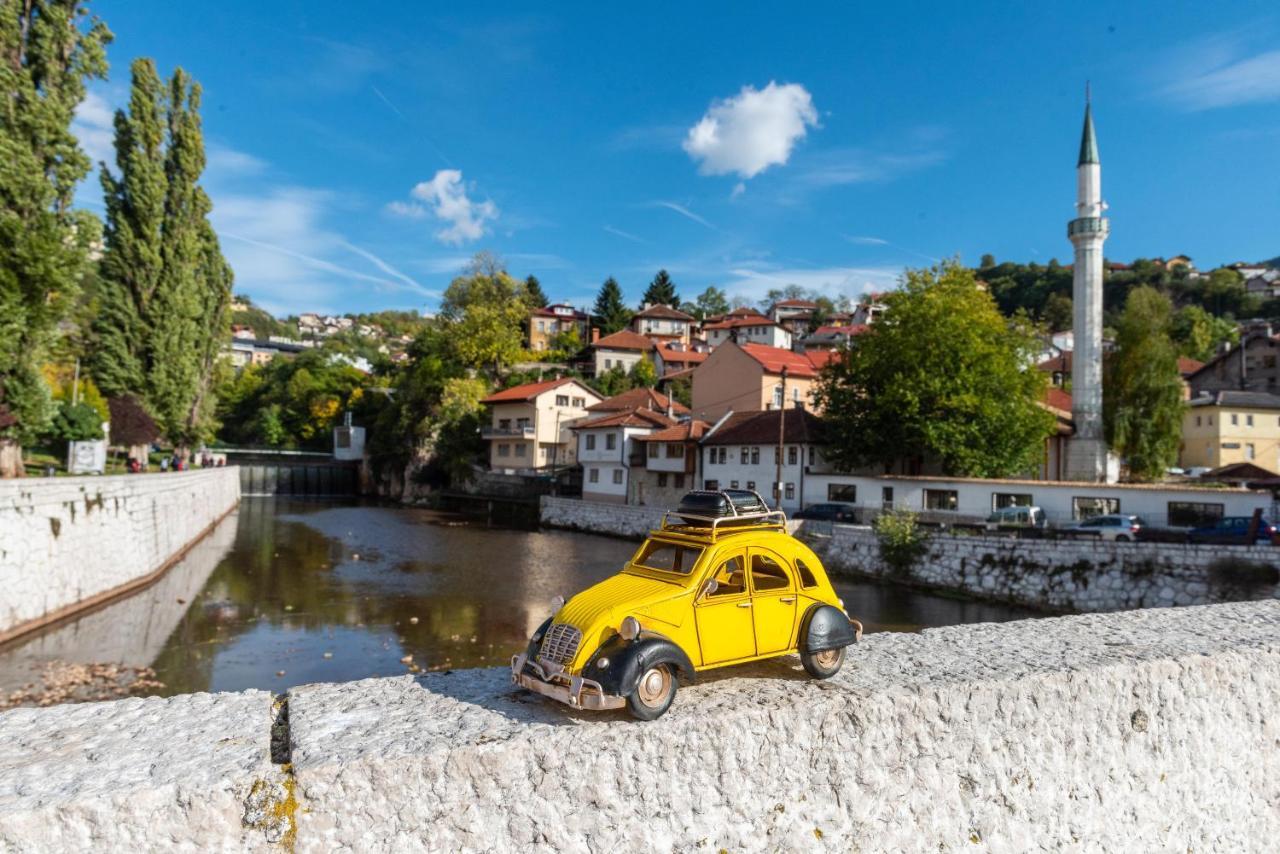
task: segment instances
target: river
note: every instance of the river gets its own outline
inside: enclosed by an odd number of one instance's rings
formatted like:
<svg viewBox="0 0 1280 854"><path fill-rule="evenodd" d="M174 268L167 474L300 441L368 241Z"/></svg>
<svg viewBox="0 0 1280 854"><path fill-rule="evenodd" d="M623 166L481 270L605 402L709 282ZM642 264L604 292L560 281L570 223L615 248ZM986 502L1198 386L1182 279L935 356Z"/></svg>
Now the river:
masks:
<svg viewBox="0 0 1280 854"><path fill-rule="evenodd" d="M298 684L404 674L415 670L504 665L548 614L554 596L566 596L616 572L635 550L635 542L584 533L489 528L428 510L371 504L245 498L238 509L156 584L128 598L0 649L0 699L25 686L35 685L26 702L39 702L42 678L74 683L46 696L45 702L137 694L167 694L259 688L278 692ZM925 627L1037 617L1036 612L1014 607L964 601L876 583L836 580L835 586L851 614L862 620L867 631L913 631ZM84 668L67 670L66 664L147 668L143 682L111 694L80 685Z"/></svg>

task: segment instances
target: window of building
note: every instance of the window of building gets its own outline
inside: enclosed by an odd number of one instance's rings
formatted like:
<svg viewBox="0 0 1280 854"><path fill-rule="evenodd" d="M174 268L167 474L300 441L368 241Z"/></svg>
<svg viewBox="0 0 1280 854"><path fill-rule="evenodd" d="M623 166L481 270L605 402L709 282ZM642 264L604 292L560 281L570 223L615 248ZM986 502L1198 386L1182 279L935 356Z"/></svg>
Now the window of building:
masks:
<svg viewBox="0 0 1280 854"><path fill-rule="evenodd" d="M555 406L569 406L569 395L557 395L555 398Z"/></svg>
<svg viewBox="0 0 1280 854"><path fill-rule="evenodd" d="M595 450L596 446L596 435L592 433L588 433L585 437L585 446L586 450Z"/></svg>
<svg viewBox="0 0 1280 854"><path fill-rule="evenodd" d="M704 489L712 491L717 491L719 488L719 484L718 480L711 479L704 482Z"/></svg>
<svg viewBox="0 0 1280 854"><path fill-rule="evenodd" d="M612 471L612 480L614 484L623 484L623 470L619 468Z"/></svg>
<svg viewBox="0 0 1280 854"><path fill-rule="evenodd" d="M720 464L727 464L727 447L719 447L719 455L718 459Z"/></svg>
<svg viewBox="0 0 1280 854"><path fill-rule="evenodd" d="M815 465L816 457L816 447L810 446L808 450L808 462L810 466Z"/></svg>
<svg viewBox="0 0 1280 854"><path fill-rule="evenodd" d="M817 580L811 569L807 566L803 560L797 558L796 565L799 575L801 586L805 588L817 587Z"/></svg>
<svg viewBox="0 0 1280 854"><path fill-rule="evenodd" d="M516 457L526 457L526 450L527 446L522 443L514 445L514 452Z"/></svg>
<svg viewBox="0 0 1280 854"><path fill-rule="evenodd" d="M886 510L892 510L894 506L894 492L893 487L882 487L882 508Z"/></svg>
<svg viewBox="0 0 1280 854"><path fill-rule="evenodd" d="M612 369L612 360L607 358L604 361L604 366L606 370Z"/></svg>
<svg viewBox="0 0 1280 854"><path fill-rule="evenodd" d="M1254 426L1254 416L1251 414L1246 414L1246 426L1250 427Z"/></svg>
<svg viewBox="0 0 1280 854"><path fill-rule="evenodd" d="M772 405L772 409L778 409L782 407L783 400L781 386L774 389Z"/></svg>
<svg viewBox="0 0 1280 854"><path fill-rule="evenodd" d="M795 446L789 446L787 449L787 464L793 466L797 464L798 460L798 448Z"/></svg>
<svg viewBox="0 0 1280 854"><path fill-rule="evenodd" d="M1235 413L1231 413L1231 426L1237 426L1239 416Z"/></svg>
<svg viewBox="0 0 1280 854"><path fill-rule="evenodd" d="M795 485L791 482L787 482L785 485L785 498L792 501L795 497Z"/></svg>
<svg viewBox="0 0 1280 854"><path fill-rule="evenodd" d="M750 460L751 464L758 464L760 460L760 451L759 447L751 447L751 456Z"/></svg>
<svg viewBox="0 0 1280 854"><path fill-rule="evenodd" d="M595 467L590 467L588 470L588 479L590 483L599 483L599 469Z"/></svg>
<svg viewBox="0 0 1280 854"><path fill-rule="evenodd" d="M958 492L954 490L924 489L924 510L956 511L958 507Z"/></svg>
<svg viewBox="0 0 1280 854"><path fill-rule="evenodd" d="M517 419L516 424L517 429L524 430L530 428L530 419L527 417L522 417Z"/></svg>
<svg viewBox="0 0 1280 854"><path fill-rule="evenodd" d="M1089 519L1096 516L1119 513L1121 507L1120 500L1116 498L1088 497L1073 497L1072 502L1073 520Z"/></svg>
<svg viewBox="0 0 1280 854"><path fill-rule="evenodd" d="M505 457L510 456L510 445L504 443L498 445L497 454L501 457Z"/></svg>
<svg viewBox="0 0 1280 854"><path fill-rule="evenodd" d="M746 482L746 489L755 491L756 487L756 483L753 479Z"/></svg>
<svg viewBox="0 0 1280 854"><path fill-rule="evenodd" d="M1201 426L1202 417L1198 415L1197 414L1195 421L1197 427Z"/></svg>
<svg viewBox="0 0 1280 854"><path fill-rule="evenodd" d="M1236 450L1240 449L1240 443L1236 442L1222 442L1222 448L1226 450Z"/></svg>
<svg viewBox="0 0 1280 854"><path fill-rule="evenodd" d="M1214 523L1224 515L1224 505L1219 503L1183 502L1169 502L1167 506L1168 510L1168 525L1175 527L1197 527Z"/></svg>
<svg viewBox="0 0 1280 854"><path fill-rule="evenodd" d="M660 488L665 488L667 485L667 473L663 472L659 472L657 476L657 486Z"/></svg>
<svg viewBox="0 0 1280 854"><path fill-rule="evenodd" d="M674 459L681 458L684 454L683 446L678 443L666 443L666 454L667 458Z"/></svg>
<svg viewBox="0 0 1280 854"><path fill-rule="evenodd" d="M730 480L730 489L739 489L739 480Z"/></svg>
<svg viewBox="0 0 1280 854"><path fill-rule="evenodd" d="M1213 426L1213 418L1211 415L1207 417L1207 426Z"/></svg>
<svg viewBox="0 0 1280 854"><path fill-rule="evenodd" d="M832 483L828 485L828 501L839 502L856 503L857 497L857 487L853 484L846 484Z"/></svg>
<svg viewBox="0 0 1280 854"><path fill-rule="evenodd" d="M503 419L499 419L499 429L506 430L510 429L511 423L511 418L505 418Z"/></svg>
<svg viewBox="0 0 1280 854"><path fill-rule="evenodd" d="M615 450L617 438L616 434L610 433L605 435L606 445L606 450Z"/></svg>
<svg viewBox="0 0 1280 854"><path fill-rule="evenodd" d="M647 456L650 458L657 458L660 453L659 443L655 442L649 442L647 445Z"/></svg>
<svg viewBox="0 0 1280 854"><path fill-rule="evenodd" d="M1031 494L997 493L992 493L992 509L995 510L1013 507L1032 506L1033 499Z"/></svg>
<svg viewBox="0 0 1280 854"><path fill-rule="evenodd" d="M1253 460L1255 457L1255 445L1252 443L1247 443L1245 446L1245 456L1246 460Z"/></svg>
<svg viewBox="0 0 1280 854"><path fill-rule="evenodd" d="M755 591L785 590L791 587L790 580L786 572L778 562L766 554L754 553L751 557L751 573L752 585Z"/></svg>
<svg viewBox="0 0 1280 854"><path fill-rule="evenodd" d="M683 473L679 473L674 475L674 487L677 489L683 489L685 485L685 477Z"/></svg>
<svg viewBox="0 0 1280 854"><path fill-rule="evenodd" d="M740 464L748 464L750 457L750 450L746 447L742 447L740 451Z"/></svg>

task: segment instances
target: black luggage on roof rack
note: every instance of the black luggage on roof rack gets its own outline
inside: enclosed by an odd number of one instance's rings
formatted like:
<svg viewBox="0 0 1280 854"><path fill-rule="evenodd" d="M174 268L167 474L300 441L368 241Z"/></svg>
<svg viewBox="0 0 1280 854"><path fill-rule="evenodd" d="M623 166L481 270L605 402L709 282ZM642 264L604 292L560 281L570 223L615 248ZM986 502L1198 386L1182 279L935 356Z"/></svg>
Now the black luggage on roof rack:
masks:
<svg viewBox="0 0 1280 854"><path fill-rule="evenodd" d="M687 493L681 500L676 512L687 523L697 525L711 519L730 518L749 514L755 516L768 512L768 508L758 493L750 490L725 489L716 491L708 490L697 490ZM755 519L743 519L743 524L749 523Z"/></svg>

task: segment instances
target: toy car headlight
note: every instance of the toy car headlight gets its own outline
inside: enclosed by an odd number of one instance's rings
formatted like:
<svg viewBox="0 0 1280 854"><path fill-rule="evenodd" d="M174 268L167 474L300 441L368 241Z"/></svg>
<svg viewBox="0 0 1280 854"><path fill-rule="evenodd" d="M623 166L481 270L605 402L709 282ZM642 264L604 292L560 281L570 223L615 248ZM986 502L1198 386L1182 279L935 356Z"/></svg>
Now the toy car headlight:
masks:
<svg viewBox="0 0 1280 854"><path fill-rule="evenodd" d="M641 627L637 619L631 616L628 616L621 621L619 632L623 639L629 641L636 639L641 631Z"/></svg>

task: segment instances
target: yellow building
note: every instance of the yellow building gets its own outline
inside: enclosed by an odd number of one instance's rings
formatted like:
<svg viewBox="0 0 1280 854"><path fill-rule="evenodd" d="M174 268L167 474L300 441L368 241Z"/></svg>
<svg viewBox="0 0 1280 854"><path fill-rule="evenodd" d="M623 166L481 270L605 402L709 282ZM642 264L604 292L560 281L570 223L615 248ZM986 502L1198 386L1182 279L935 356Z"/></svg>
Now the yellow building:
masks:
<svg viewBox="0 0 1280 854"><path fill-rule="evenodd" d="M1184 415L1180 463L1183 468L1203 467L1216 468L1233 463L1248 462L1268 470L1280 472L1280 395L1258 392L1224 390L1199 395L1191 399Z"/></svg>
<svg viewBox="0 0 1280 854"><path fill-rule="evenodd" d="M579 311L568 305L558 304L533 310L528 321L527 335L530 351L542 351L553 349L557 336L573 331L577 333L579 344L584 346L588 343L590 319L586 313Z"/></svg>

